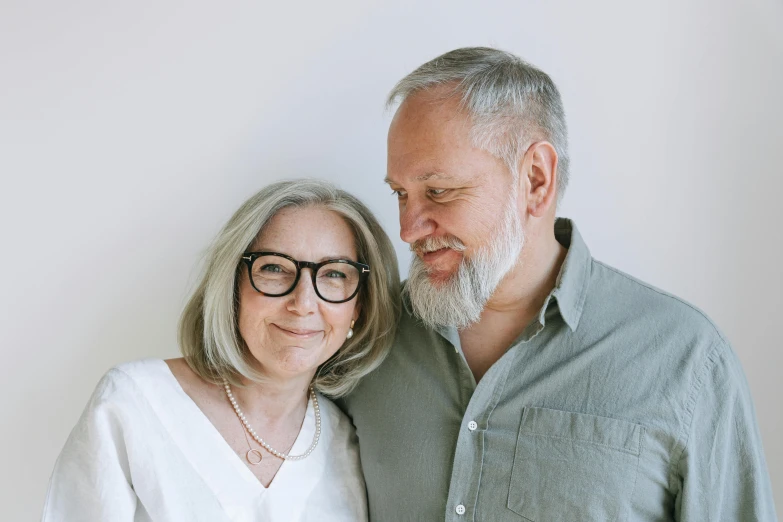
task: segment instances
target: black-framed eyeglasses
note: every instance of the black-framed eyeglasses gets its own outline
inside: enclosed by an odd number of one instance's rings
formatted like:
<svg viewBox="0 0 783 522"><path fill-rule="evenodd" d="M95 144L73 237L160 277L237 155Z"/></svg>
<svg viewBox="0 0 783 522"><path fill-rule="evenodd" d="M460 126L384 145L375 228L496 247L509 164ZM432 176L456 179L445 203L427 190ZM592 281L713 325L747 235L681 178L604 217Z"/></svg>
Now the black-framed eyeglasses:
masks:
<svg viewBox="0 0 783 522"><path fill-rule="evenodd" d="M332 303L342 303L353 299L358 293L362 283L370 273L370 267L365 264L343 259L326 260L319 263L304 261L298 261L287 255L275 252L245 252L241 258L247 266L250 281L254 289L265 296L278 297L287 295L293 291L299 281L302 269L310 268L312 281L316 294L323 300Z"/></svg>

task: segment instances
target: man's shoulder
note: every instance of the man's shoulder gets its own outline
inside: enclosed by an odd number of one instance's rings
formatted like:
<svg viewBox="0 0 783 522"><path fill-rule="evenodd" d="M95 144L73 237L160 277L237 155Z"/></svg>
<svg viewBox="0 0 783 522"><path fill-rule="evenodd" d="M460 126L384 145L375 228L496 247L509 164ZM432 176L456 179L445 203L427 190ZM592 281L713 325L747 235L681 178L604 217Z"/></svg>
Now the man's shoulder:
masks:
<svg viewBox="0 0 783 522"><path fill-rule="evenodd" d="M400 320L398 324L394 344L397 350L397 346L410 347L418 343L415 342L411 343L411 340L418 341L426 339L432 340L443 337L436 330L430 327L423 322L414 314L412 305L408 295L405 291L407 280L401 282L401 296L402 302Z"/></svg>
<svg viewBox="0 0 783 522"><path fill-rule="evenodd" d="M380 366L364 377L352 392L336 401L340 409L353 416L357 408L364 407L371 410L400 393L407 393L409 389L416 388L413 384L427 381L447 368L453 361L449 361L449 354L455 351L447 339L436 330L428 326L415 316L407 297L403 293L403 304L399 321L390 352Z"/></svg>
<svg viewBox="0 0 783 522"><path fill-rule="evenodd" d="M593 259L590 286L584 312L593 317L604 317L612 322L634 325L643 332L648 330L652 333L675 332L684 339L689 338L697 338L710 344L729 344L724 335L708 315L698 307L679 297L600 261Z"/></svg>

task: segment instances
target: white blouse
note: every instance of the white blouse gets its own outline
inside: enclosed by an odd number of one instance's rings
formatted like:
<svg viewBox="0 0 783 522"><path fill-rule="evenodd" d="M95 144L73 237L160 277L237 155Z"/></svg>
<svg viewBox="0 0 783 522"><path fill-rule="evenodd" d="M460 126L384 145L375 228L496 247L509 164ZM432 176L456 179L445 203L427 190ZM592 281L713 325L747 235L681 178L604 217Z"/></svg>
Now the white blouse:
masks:
<svg viewBox="0 0 783 522"><path fill-rule="evenodd" d="M367 521L365 486L360 466L356 435L348 418L328 399L318 396L322 419L321 438L313 453L301 461L284 461L268 489L263 486L198 407L183 390L163 359L150 359L120 365L112 369L102 378L58 459L50 483L43 515L43 522L207 521L212 522L280 521L291 522ZM315 432L313 402L309 402L301 430L291 450L291 454L301 454L309 447Z"/></svg>

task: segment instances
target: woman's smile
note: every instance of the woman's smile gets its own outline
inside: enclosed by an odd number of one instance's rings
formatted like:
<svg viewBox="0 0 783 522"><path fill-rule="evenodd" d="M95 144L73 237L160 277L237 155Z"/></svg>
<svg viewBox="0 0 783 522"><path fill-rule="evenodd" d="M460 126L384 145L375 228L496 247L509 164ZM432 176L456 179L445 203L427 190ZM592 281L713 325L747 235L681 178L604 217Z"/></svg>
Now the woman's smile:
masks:
<svg viewBox="0 0 783 522"><path fill-rule="evenodd" d="M307 340L315 338L318 336L323 334L323 330L319 330L285 325L279 325L274 323L270 323L274 331L279 332L287 336L302 340Z"/></svg>

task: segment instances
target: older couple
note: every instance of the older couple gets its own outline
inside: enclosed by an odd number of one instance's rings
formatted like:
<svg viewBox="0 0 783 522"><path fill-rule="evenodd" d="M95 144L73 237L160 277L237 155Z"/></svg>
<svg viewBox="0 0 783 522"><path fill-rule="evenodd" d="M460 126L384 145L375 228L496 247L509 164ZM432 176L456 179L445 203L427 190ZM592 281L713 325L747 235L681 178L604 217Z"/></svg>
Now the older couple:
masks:
<svg viewBox="0 0 783 522"><path fill-rule="evenodd" d="M697 309L593 259L573 222L554 217L568 179L566 124L559 93L549 76L512 55L492 48L455 49L419 67L396 85L388 101L399 106L389 131L387 182L399 201L400 234L415 253L401 298L394 249L371 213L358 200L322 181L274 183L247 201L228 222L209 250L204 275L179 324L182 359L140 361L117 366L102 379L55 465L43 520L136 521L384 521L429 520L546 521L775 520L772 496L750 395L737 359L720 331Z"/></svg>

